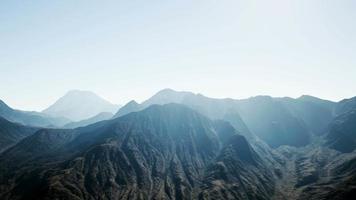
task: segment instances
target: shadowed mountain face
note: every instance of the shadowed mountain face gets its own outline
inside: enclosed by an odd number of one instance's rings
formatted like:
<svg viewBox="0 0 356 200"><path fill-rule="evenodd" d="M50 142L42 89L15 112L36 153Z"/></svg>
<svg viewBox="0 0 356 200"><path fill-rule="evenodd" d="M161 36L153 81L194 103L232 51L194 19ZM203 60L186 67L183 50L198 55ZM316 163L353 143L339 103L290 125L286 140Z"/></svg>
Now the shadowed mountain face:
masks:
<svg viewBox="0 0 356 200"><path fill-rule="evenodd" d="M36 112L32 112L17 110L11 108L2 101L0 99L0 117L2 117L12 122L20 123L20 124L33 126L48 127L58 127L62 126L67 123L71 121L67 119L62 117L51 117L45 114Z"/></svg>
<svg viewBox="0 0 356 200"><path fill-rule="evenodd" d="M343 200L354 199L356 192L355 186L356 186L356 154L338 153L329 149L321 148L319 149L309 149L309 152L304 154L304 156L299 158L294 161L297 165L297 176L299 176L299 180L296 190L300 189L300 191L297 200L308 199L317 200L321 199L332 200Z"/></svg>
<svg viewBox="0 0 356 200"><path fill-rule="evenodd" d="M288 110L295 116L303 122L310 131L317 135L321 135L326 133L329 124L335 116L334 114L334 110L337 103L325 100L319 99L315 97L309 96L304 95L297 99L287 98L283 98L279 99Z"/></svg>
<svg viewBox="0 0 356 200"><path fill-rule="evenodd" d="M228 142L224 146L214 164L210 165L205 176L203 186L203 192L198 196L202 199L270 199L273 193L274 181L272 177L266 177L267 174L272 175L267 167L262 165L263 163L251 147L243 137L238 135L229 138ZM251 187L253 183L258 183L257 187ZM245 186L246 192L240 192Z"/></svg>
<svg viewBox="0 0 356 200"><path fill-rule="evenodd" d="M262 160L243 136L237 134L234 128L228 123L221 121L212 121L186 107L174 104L170 104L162 106L152 106L140 112L135 112L113 120L105 121L89 126L72 130L42 130L23 140L15 146L0 155L0 170L5 173L0 174L0 199L6 199L212 199L248 197L252 199L266 199L272 195L274 190L274 175L267 170Z"/></svg>
<svg viewBox="0 0 356 200"><path fill-rule="evenodd" d="M284 145L296 146L298 147L307 145L310 141L310 132L302 121L291 113L283 103L270 97L266 96L260 96L244 100L240 100L238 103L239 112L249 128L260 138L272 147L275 148Z"/></svg>
<svg viewBox="0 0 356 200"><path fill-rule="evenodd" d="M334 119L332 123L330 124L329 131L326 136L326 145L336 150L340 151L344 153L351 152L356 149L356 110L350 110L352 111L345 112Z"/></svg>
<svg viewBox="0 0 356 200"><path fill-rule="evenodd" d="M32 134L36 131L39 129L37 128L32 127L28 127L15 123L13 123L5 119L0 117L0 153L15 144L22 139Z"/></svg>
<svg viewBox="0 0 356 200"><path fill-rule="evenodd" d="M335 113L336 115L340 115L347 112L352 110L356 110L356 97L352 97L354 98L346 99L345 99L337 103L337 105L335 109Z"/></svg>
<svg viewBox="0 0 356 200"><path fill-rule="evenodd" d="M91 92L87 91L72 90L59 99L52 105L43 111L43 113L53 116L60 117L65 117L74 121L78 121L90 118L102 112L107 112L114 113L118 111L119 107L118 105L114 105Z"/></svg>

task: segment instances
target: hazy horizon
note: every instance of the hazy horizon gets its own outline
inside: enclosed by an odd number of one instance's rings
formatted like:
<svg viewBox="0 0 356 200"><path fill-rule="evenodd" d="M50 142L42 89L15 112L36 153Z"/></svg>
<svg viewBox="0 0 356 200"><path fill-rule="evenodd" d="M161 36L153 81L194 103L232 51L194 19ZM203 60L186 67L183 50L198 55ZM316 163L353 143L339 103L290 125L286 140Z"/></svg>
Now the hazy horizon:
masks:
<svg viewBox="0 0 356 200"><path fill-rule="evenodd" d="M113 102L102 96L92 91L88 90L72 89L67 91L67 92L60 96L47 106L43 108L41 108L37 110L28 110L16 107L14 107L10 104L8 102L4 102L8 105L15 109L18 109L28 111L37 111L41 112L49 106L50 106L56 102L59 99L64 96L71 91L88 92L92 92L105 100L106 100L111 103L114 104L118 105L123 106L129 102L129 101L134 100L139 103L141 103L148 99L160 91L167 89L173 90L177 92L191 92L195 94L199 94L204 96L206 97L219 99L230 98L237 100L239 100L251 98L258 96L270 96L274 98L280 98L287 97L294 98L298 98L304 95L316 97L324 100L328 100L330 101L337 102L344 99L348 99L347 98L343 98L337 101L329 99L325 99L314 95L307 94L303 94L295 97L287 96L274 96L266 94L262 94L245 97L240 98L224 97L215 97L203 94L199 92L194 91L178 90L177 90L173 88L162 88L162 89L155 92L145 98L141 100L136 99L132 99L122 103ZM0 100L4 100L2 99L0 99Z"/></svg>
<svg viewBox="0 0 356 200"><path fill-rule="evenodd" d="M288 96L295 98L305 94L335 101L356 96L356 58L353 53L356 46L355 1L285 1L281 0L265 1L171 1L167 2L155 1L107 1L103 2L73 1L65 1L56 2L45 1L31 2L8 1L0 3L0 99L16 109L41 111L53 103L71 89L88 90L115 104L124 104L131 100L143 101L162 89L169 88L179 91L189 91L210 97L239 99L259 95L268 95L276 97Z"/></svg>

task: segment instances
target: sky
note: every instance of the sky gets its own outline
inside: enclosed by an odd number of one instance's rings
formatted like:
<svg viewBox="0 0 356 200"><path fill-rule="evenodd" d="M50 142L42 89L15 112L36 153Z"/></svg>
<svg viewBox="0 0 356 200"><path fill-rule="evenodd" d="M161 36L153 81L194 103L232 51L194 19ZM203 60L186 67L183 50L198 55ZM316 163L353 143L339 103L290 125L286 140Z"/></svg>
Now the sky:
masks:
<svg viewBox="0 0 356 200"><path fill-rule="evenodd" d="M124 104L133 98L139 102L144 100L163 88L190 91L218 98L230 97L236 99L259 95L299 97L302 93L336 101L356 95L356 1L350 0L259 0L196 0L192 1L180 0L161 1L155 0L109 1L73 0L49 1L45 0L31 1L0 1L0 99L16 109L41 111L72 89L91 90L113 103Z"/></svg>

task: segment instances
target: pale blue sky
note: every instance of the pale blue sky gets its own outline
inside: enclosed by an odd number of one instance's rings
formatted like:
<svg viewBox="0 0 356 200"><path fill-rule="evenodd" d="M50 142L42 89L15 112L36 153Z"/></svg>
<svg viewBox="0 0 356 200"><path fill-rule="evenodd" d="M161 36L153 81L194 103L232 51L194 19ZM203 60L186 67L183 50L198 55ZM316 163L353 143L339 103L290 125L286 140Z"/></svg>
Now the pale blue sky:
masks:
<svg viewBox="0 0 356 200"><path fill-rule="evenodd" d="M15 108L30 110L42 110L70 89L90 90L115 103L123 104L132 99L142 101L160 89L167 88L197 92L213 97L243 98L260 94L297 97L303 94L308 94L332 100L338 100L356 95L356 1L350 0L279 0L267 1L239 0L163 1L74 1L70 0L52 1L0 1L0 98Z"/></svg>

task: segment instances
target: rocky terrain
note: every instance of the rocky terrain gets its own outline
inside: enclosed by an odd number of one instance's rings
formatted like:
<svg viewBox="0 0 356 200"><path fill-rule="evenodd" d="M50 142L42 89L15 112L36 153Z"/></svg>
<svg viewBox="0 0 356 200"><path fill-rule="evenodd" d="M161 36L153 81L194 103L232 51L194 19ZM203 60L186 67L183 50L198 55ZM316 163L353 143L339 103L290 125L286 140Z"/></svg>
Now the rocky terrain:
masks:
<svg viewBox="0 0 356 200"><path fill-rule="evenodd" d="M152 106L140 112L134 113L109 121L100 122L88 127L71 130L42 130L25 139L12 148L2 154L0 158L2 172L15 165L14 160L19 160L16 164L16 171L8 172L0 178L1 188L0 195L2 199L151 199L191 199L244 198L263 199L268 198L273 192L274 175L265 167L263 161L243 136L239 135L233 127L226 122L218 121L212 121L197 113L183 106L172 104L161 106Z"/></svg>
<svg viewBox="0 0 356 200"><path fill-rule="evenodd" d="M0 183L0 199L273 199L277 200L292 199L351 199L356 193L355 113L354 98L335 103L309 96L303 96L297 99L260 96L242 100L224 99L214 99L188 92L178 92L166 89L141 104L132 101L119 110L117 114L111 119L96 117L80 122L82 127L71 129L68 124L67 129L33 128L2 119L1 124Z"/></svg>

